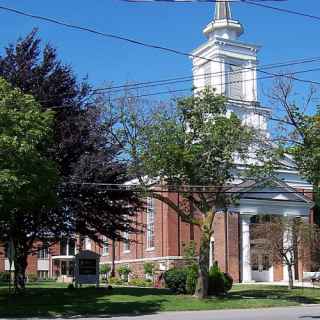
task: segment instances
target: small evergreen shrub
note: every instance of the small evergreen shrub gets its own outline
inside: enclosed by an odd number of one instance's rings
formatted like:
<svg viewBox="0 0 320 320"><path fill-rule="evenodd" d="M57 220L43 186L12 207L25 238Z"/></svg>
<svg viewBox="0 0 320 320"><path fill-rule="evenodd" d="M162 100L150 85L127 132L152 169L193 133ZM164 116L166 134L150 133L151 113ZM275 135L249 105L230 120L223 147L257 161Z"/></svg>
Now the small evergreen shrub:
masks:
<svg viewBox="0 0 320 320"><path fill-rule="evenodd" d="M123 280L119 279L121 278L115 277L110 277L108 281L109 284L112 285L122 285L124 284Z"/></svg>
<svg viewBox="0 0 320 320"><path fill-rule="evenodd" d="M221 295L226 293L232 288L233 280L231 276L226 274L222 273L219 268L216 264L210 268L209 275L209 289L208 291L209 295L214 295L216 296Z"/></svg>
<svg viewBox="0 0 320 320"><path fill-rule="evenodd" d="M38 277L36 273L31 273L27 274L28 283L29 282L36 282L38 281Z"/></svg>
<svg viewBox="0 0 320 320"><path fill-rule="evenodd" d="M72 291L72 290L76 289L75 288L74 284L70 283L67 288L67 289Z"/></svg>
<svg viewBox="0 0 320 320"><path fill-rule="evenodd" d="M145 262L143 266L144 270L144 274L147 276L153 276L155 269L155 264L150 262Z"/></svg>
<svg viewBox="0 0 320 320"><path fill-rule="evenodd" d="M224 273L225 287L225 292L229 292L232 288L233 284L233 278L228 273Z"/></svg>
<svg viewBox="0 0 320 320"><path fill-rule="evenodd" d="M199 273L198 265L194 263L193 264L189 266L186 268L187 274L186 285L186 289L187 293L192 295L195 293L198 277L198 271Z"/></svg>
<svg viewBox="0 0 320 320"><path fill-rule="evenodd" d="M10 278L10 272L0 272L0 282L9 282Z"/></svg>
<svg viewBox="0 0 320 320"><path fill-rule="evenodd" d="M108 264L103 264L101 265L100 266L100 273L101 275L105 275L109 273L111 270L111 266Z"/></svg>
<svg viewBox="0 0 320 320"><path fill-rule="evenodd" d="M123 281L128 282L128 277L131 272L131 270L128 266L124 265L122 266L120 266L117 271L118 271L118 273L122 280L125 280Z"/></svg>
<svg viewBox="0 0 320 320"><path fill-rule="evenodd" d="M167 287L174 292L182 294L187 292L186 288L187 276L187 272L186 268L174 268L170 269L164 273L164 279Z"/></svg>
<svg viewBox="0 0 320 320"><path fill-rule="evenodd" d="M131 286L142 287L151 287L152 285L152 281L150 280L148 280L136 278L137 279L134 279L130 280L128 284Z"/></svg>

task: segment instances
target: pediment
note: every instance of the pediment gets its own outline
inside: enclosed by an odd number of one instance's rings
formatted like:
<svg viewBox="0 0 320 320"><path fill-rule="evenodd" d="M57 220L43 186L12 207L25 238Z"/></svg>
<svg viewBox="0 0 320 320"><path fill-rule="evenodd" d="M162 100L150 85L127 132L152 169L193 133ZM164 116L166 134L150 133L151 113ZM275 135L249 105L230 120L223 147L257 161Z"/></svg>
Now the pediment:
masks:
<svg viewBox="0 0 320 320"><path fill-rule="evenodd" d="M302 193L295 189L289 186L289 185L282 181L274 179L272 181L271 179L260 182L251 181L251 183L246 182L241 184L237 186L240 195L240 199L253 199L258 200L281 201L292 202L307 203L311 203L313 202Z"/></svg>

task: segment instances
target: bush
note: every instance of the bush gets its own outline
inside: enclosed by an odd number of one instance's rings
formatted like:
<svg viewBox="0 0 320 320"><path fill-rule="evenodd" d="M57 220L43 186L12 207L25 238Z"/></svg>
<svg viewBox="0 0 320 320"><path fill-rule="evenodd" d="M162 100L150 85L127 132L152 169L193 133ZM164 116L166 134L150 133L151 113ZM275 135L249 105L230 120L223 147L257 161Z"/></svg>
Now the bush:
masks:
<svg viewBox="0 0 320 320"><path fill-rule="evenodd" d="M70 283L70 285L69 283L67 289L70 290L74 290L75 288L74 284Z"/></svg>
<svg viewBox="0 0 320 320"><path fill-rule="evenodd" d="M129 285L131 286L144 287L150 287L152 286L152 282L149 280L141 279L135 278L137 279L133 279L129 281Z"/></svg>
<svg viewBox="0 0 320 320"><path fill-rule="evenodd" d="M225 291L226 293L232 289L233 283L233 278L228 273L224 273L224 278L225 282L224 280L225 286Z"/></svg>
<svg viewBox="0 0 320 320"><path fill-rule="evenodd" d="M143 266L144 268L144 273L146 276L150 275L151 277L154 273L155 268L155 264L150 262L146 262L146 264L145 262Z"/></svg>
<svg viewBox="0 0 320 320"><path fill-rule="evenodd" d="M38 277L36 273L29 273L27 276L28 282L34 282L38 281Z"/></svg>
<svg viewBox="0 0 320 320"><path fill-rule="evenodd" d="M174 292L179 293L185 293L187 292L186 287L187 276L187 272L186 268L173 268L171 269L170 269L164 273L164 279L167 287Z"/></svg>
<svg viewBox="0 0 320 320"><path fill-rule="evenodd" d="M119 279L121 278L114 277L110 277L108 281L109 284L112 285L123 285L123 280Z"/></svg>
<svg viewBox="0 0 320 320"><path fill-rule="evenodd" d="M128 266L124 265L122 266L120 266L117 271L118 271L119 274L121 278L122 279L126 282L128 282L128 277L131 272L131 270Z"/></svg>
<svg viewBox="0 0 320 320"><path fill-rule="evenodd" d="M9 282L10 280L10 272L0 272L0 282Z"/></svg>
<svg viewBox="0 0 320 320"><path fill-rule="evenodd" d="M101 265L100 266L100 273L101 275L105 275L109 273L111 270L111 266L108 264L103 264Z"/></svg>
<svg viewBox="0 0 320 320"><path fill-rule="evenodd" d="M188 294L192 294L192 296L195 292L198 278L198 271L199 273L198 265L194 263L193 264L187 267L186 269L187 273L186 286L186 290Z"/></svg>
<svg viewBox="0 0 320 320"><path fill-rule="evenodd" d="M216 296L227 293L232 287L233 281L232 277L230 275L222 273L219 268L218 265L215 265L210 268L209 275L209 289L208 291L209 295L216 295Z"/></svg>

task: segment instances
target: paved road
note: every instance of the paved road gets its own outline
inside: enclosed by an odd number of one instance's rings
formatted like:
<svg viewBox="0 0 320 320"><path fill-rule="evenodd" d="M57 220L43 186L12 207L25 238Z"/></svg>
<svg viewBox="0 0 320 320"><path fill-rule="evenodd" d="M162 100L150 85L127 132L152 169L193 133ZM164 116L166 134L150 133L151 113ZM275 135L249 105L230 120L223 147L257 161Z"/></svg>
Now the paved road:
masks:
<svg viewBox="0 0 320 320"><path fill-rule="evenodd" d="M269 309L245 310L213 311L186 312L166 313L152 314L154 315L117 317L107 318L105 319L124 320L195 320L305 320L320 319L320 306L307 306L305 307L275 308ZM104 318L90 318L90 320L101 320Z"/></svg>

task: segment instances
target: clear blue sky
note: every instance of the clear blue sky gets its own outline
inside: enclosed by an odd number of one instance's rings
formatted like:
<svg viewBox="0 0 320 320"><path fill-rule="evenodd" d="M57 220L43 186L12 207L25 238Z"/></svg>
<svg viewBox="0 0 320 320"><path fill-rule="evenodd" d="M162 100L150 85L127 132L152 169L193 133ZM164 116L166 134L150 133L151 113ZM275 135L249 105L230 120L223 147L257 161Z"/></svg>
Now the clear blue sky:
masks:
<svg viewBox="0 0 320 320"><path fill-rule="evenodd" d="M212 20L214 10L213 5L208 3L196 4L186 4L150 3L144 4L128 3L117 0L57 0L53 1L35 0L0 0L1 5L8 6L40 15L46 16L89 27L105 32L112 33L189 52L205 41L202 32L203 27ZM90 81L97 86L112 81L116 84L121 84L129 80L144 81L191 75L191 64L188 58L132 45L118 40L108 39L42 22L0 11L1 31L1 47L25 35L34 27L38 27L41 38L57 47L61 58L72 66L80 77L88 74ZM297 58L320 56L320 21L280 13L244 4L233 4L233 15L243 23L246 31L241 40L263 45L259 58L262 65ZM283 4L269 3L273 5L320 15L320 0L290 0ZM320 71L299 76L320 82ZM309 65L302 65L295 69L302 69L320 67L320 62ZM152 89L149 92L176 88L172 86ZM188 83L179 87L190 87ZM303 88L299 86L301 93Z"/></svg>

